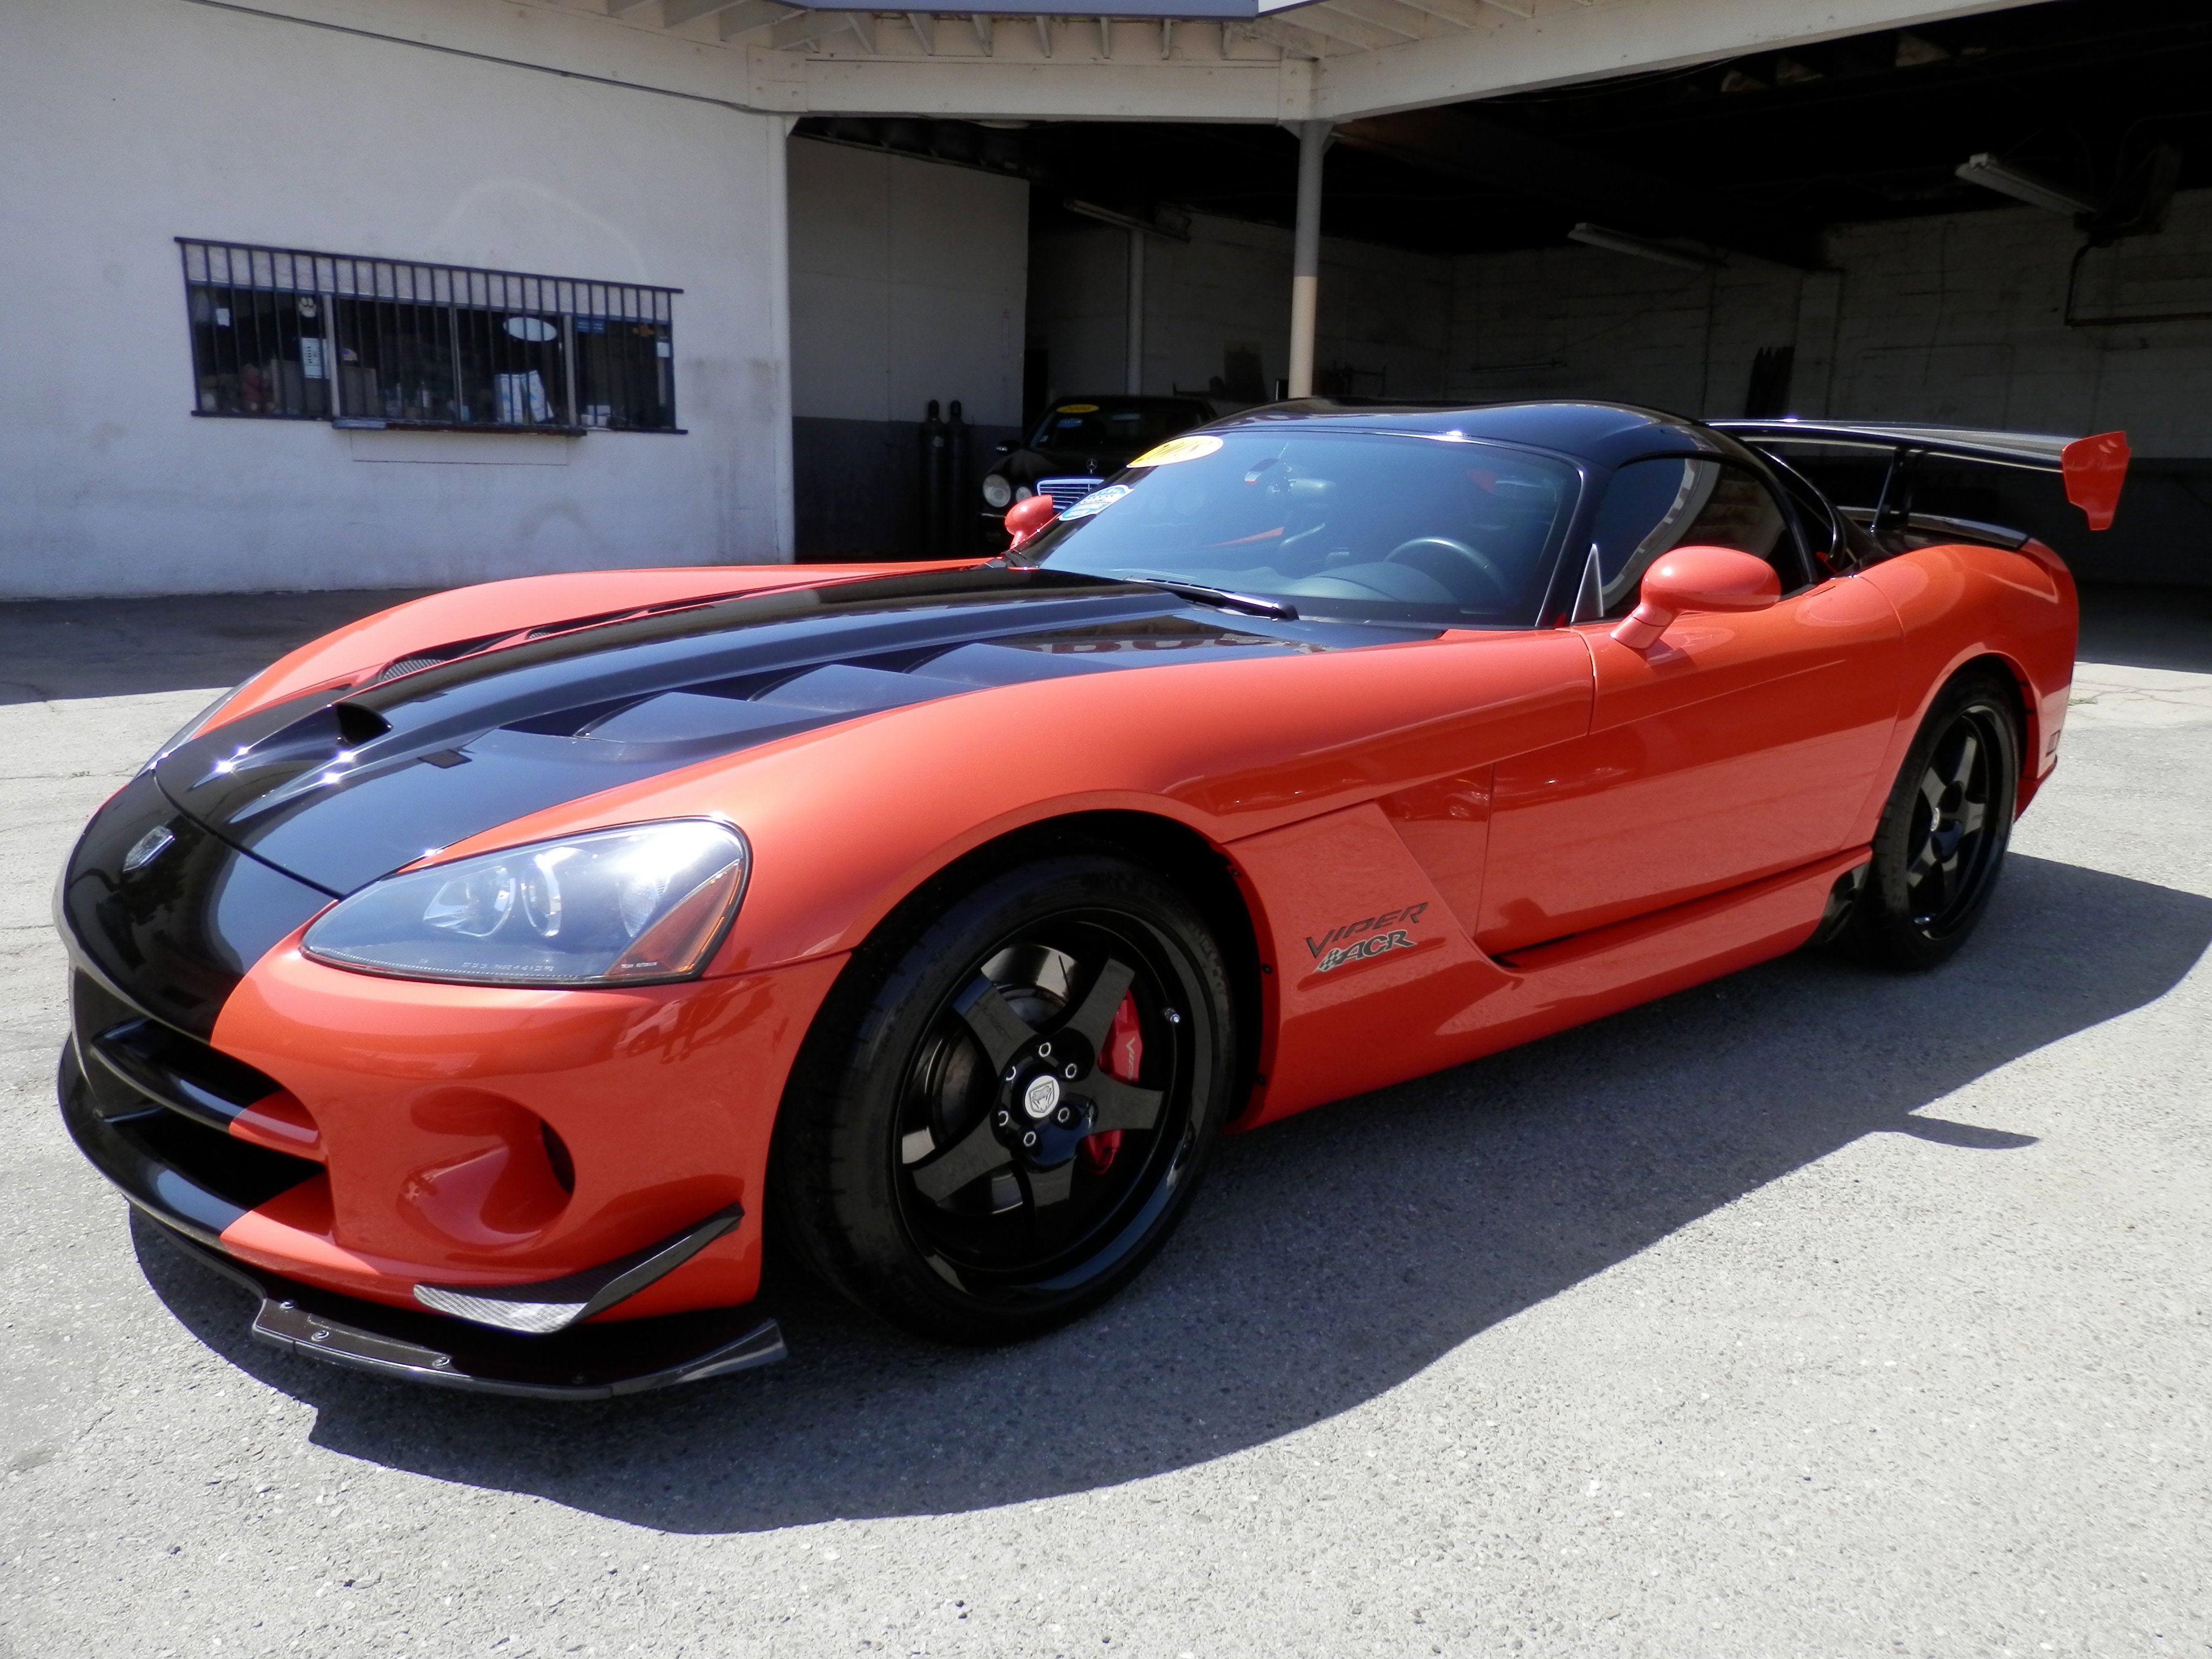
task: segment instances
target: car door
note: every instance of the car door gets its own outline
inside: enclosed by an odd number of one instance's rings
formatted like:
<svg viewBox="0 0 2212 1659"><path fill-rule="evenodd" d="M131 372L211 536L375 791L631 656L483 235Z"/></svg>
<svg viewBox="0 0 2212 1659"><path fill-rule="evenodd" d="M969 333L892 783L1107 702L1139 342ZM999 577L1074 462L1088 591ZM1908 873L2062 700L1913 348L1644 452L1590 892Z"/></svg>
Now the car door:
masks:
<svg viewBox="0 0 2212 1659"><path fill-rule="evenodd" d="M1671 456L1631 462L1615 471L1598 513L1575 623L1592 653L1596 691L1589 734L1499 764L1493 780L1488 856L1477 941L1499 955L1668 907L1814 860L1844 846L1872 790L1899 712L1903 651L1900 623L1886 599L1868 583L1826 575L1793 508L1760 470L1720 458ZM1674 546L1733 546L1774 563L1785 597L1765 611L1682 617L1650 649L1638 652L1611 639L1610 628L1635 605L1643 571Z"/></svg>

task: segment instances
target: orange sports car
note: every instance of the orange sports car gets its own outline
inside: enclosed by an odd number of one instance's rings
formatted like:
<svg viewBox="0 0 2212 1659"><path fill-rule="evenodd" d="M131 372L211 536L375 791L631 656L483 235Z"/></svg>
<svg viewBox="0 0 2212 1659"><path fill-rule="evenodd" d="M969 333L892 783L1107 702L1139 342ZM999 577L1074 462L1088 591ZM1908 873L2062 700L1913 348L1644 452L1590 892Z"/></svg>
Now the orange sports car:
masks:
<svg viewBox="0 0 2212 1659"><path fill-rule="evenodd" d="M788 1251L858 1304L928 1336L976 1343L1033 1334L1092 1308L1135 1274L1188 1207L1217 1136L1529 1040L1823 939L1890 969L1926 969L1959 948L1990 900L2011 825L2055 764L2075 641L2075 594L2059 558L2024 534L1915 513L1911 483L1930 461L2048 470L2098 528L2111 520L2127 461L2125 441L1784 422L1717 425L1591 402L1418 410L1301 403L1262 409L1164 442L1077 503L1018 502L1007 556L962 564L632 570L501 581L406 603L302 647L220 701L100 810L73 853L56 899L72 963L73 1034L61 1060L61 1111L87 1157L173 1240L259 1292L258 1334L335 1361L452 1385L548 1396L606 1395L727 1372L781 1356L781 1333L754 1304L765 1249ZM1844 453L1882 462L1875 508L1835 508L1790 459Z"/></svg>

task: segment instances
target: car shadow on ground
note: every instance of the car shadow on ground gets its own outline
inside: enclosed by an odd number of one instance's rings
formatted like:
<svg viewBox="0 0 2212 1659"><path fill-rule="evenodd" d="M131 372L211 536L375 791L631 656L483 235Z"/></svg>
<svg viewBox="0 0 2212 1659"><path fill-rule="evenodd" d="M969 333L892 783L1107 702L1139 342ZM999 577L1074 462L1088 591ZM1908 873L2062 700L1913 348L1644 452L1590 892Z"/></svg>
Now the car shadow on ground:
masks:
<svg viewBox="0 0 2212 1659"><path fill-rule="evenodd" d="M1878 975L1820 953L1802 953L1537 1044L1322 1109L1228 1144L1179 1237L1128 1292L1087 1321L1033 1345L995 1352L946 1351L887 1331L799 1283L771 1286L793 1357L771 1369L622 1402L561 1407L419 1389L318 1364L257 1345L245 1334L251 1304L140 1229L143 1270L177 1318L235 1364L319 1411L314 1442L345 1455L470 1486L534 1493L586 1511L673 1532L738 1532L849 1517L951 1512L1097 1488L1198 1464L1286 1434L1374 1398L1486 1328L1602 1271L1721 1206L1870 1133L1905 1133L1977 1158L2035 1144L2008 1126L1917 1116L1918 1109L2025 1054L2158 999L2185 975L2212 942L2212 899L2050 861L2015 857L1981 934L1953 963L1927 976Z"/></svg>
<svg viewBox="0 0 2212 1659"><path fill-rule="evenodd" d="M0 705L234 686L308 641L430 590L394 589L297 593L226 594L0 603Z"/></svg>

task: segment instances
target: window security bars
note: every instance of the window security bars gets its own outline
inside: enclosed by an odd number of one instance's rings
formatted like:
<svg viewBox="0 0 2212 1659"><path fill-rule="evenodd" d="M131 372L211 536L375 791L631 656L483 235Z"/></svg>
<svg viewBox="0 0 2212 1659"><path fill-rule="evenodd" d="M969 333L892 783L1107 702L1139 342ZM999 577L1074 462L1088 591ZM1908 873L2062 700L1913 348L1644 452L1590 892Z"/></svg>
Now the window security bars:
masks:
<svg viewBox="0 0 2212 1659"><path fill-rule="evenodd" d="M678 432L672 372L672 300L676 289L180 239L199 415L331 421L339 425L573 433L599 429Z"/></svg>

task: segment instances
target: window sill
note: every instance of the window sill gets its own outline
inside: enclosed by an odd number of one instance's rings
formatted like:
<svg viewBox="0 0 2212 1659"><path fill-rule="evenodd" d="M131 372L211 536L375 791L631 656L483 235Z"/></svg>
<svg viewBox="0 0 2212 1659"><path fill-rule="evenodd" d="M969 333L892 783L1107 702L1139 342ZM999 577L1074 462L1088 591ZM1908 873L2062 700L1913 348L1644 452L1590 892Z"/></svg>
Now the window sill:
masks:
<svg viewBox="0 0 2212 1659"><path fill-rule="evenodd" d="M689 428L569 425L471 422L392 420L380 417L343 417L276 411L255 412L194 410L188 411L195 419L265 421L326 424L337 430L453 433L507 436L521 435L572 438L597 434L632 434L644 435L689 435Z"/></svg>
<svg viewBox="0 0 2212 1659"><path fill-rule="evenodd" d="M511 435L538 435L568 438L609 429L602 428L544 423L527 424L393 420L372 417L334 417L329 422L336 429L351 431L432 432Z"/></svg>
<svg viewBox="0 0 2212 1659"><path fill-rule="evenodd" d="M335 417L329 423L340 430L376 430L469 433L510 435L515 434L574 437L598 434L635 434L646 435L688 435L688 428L546 424L505 425L483 422L420 422L368 417Z"/></svg>

